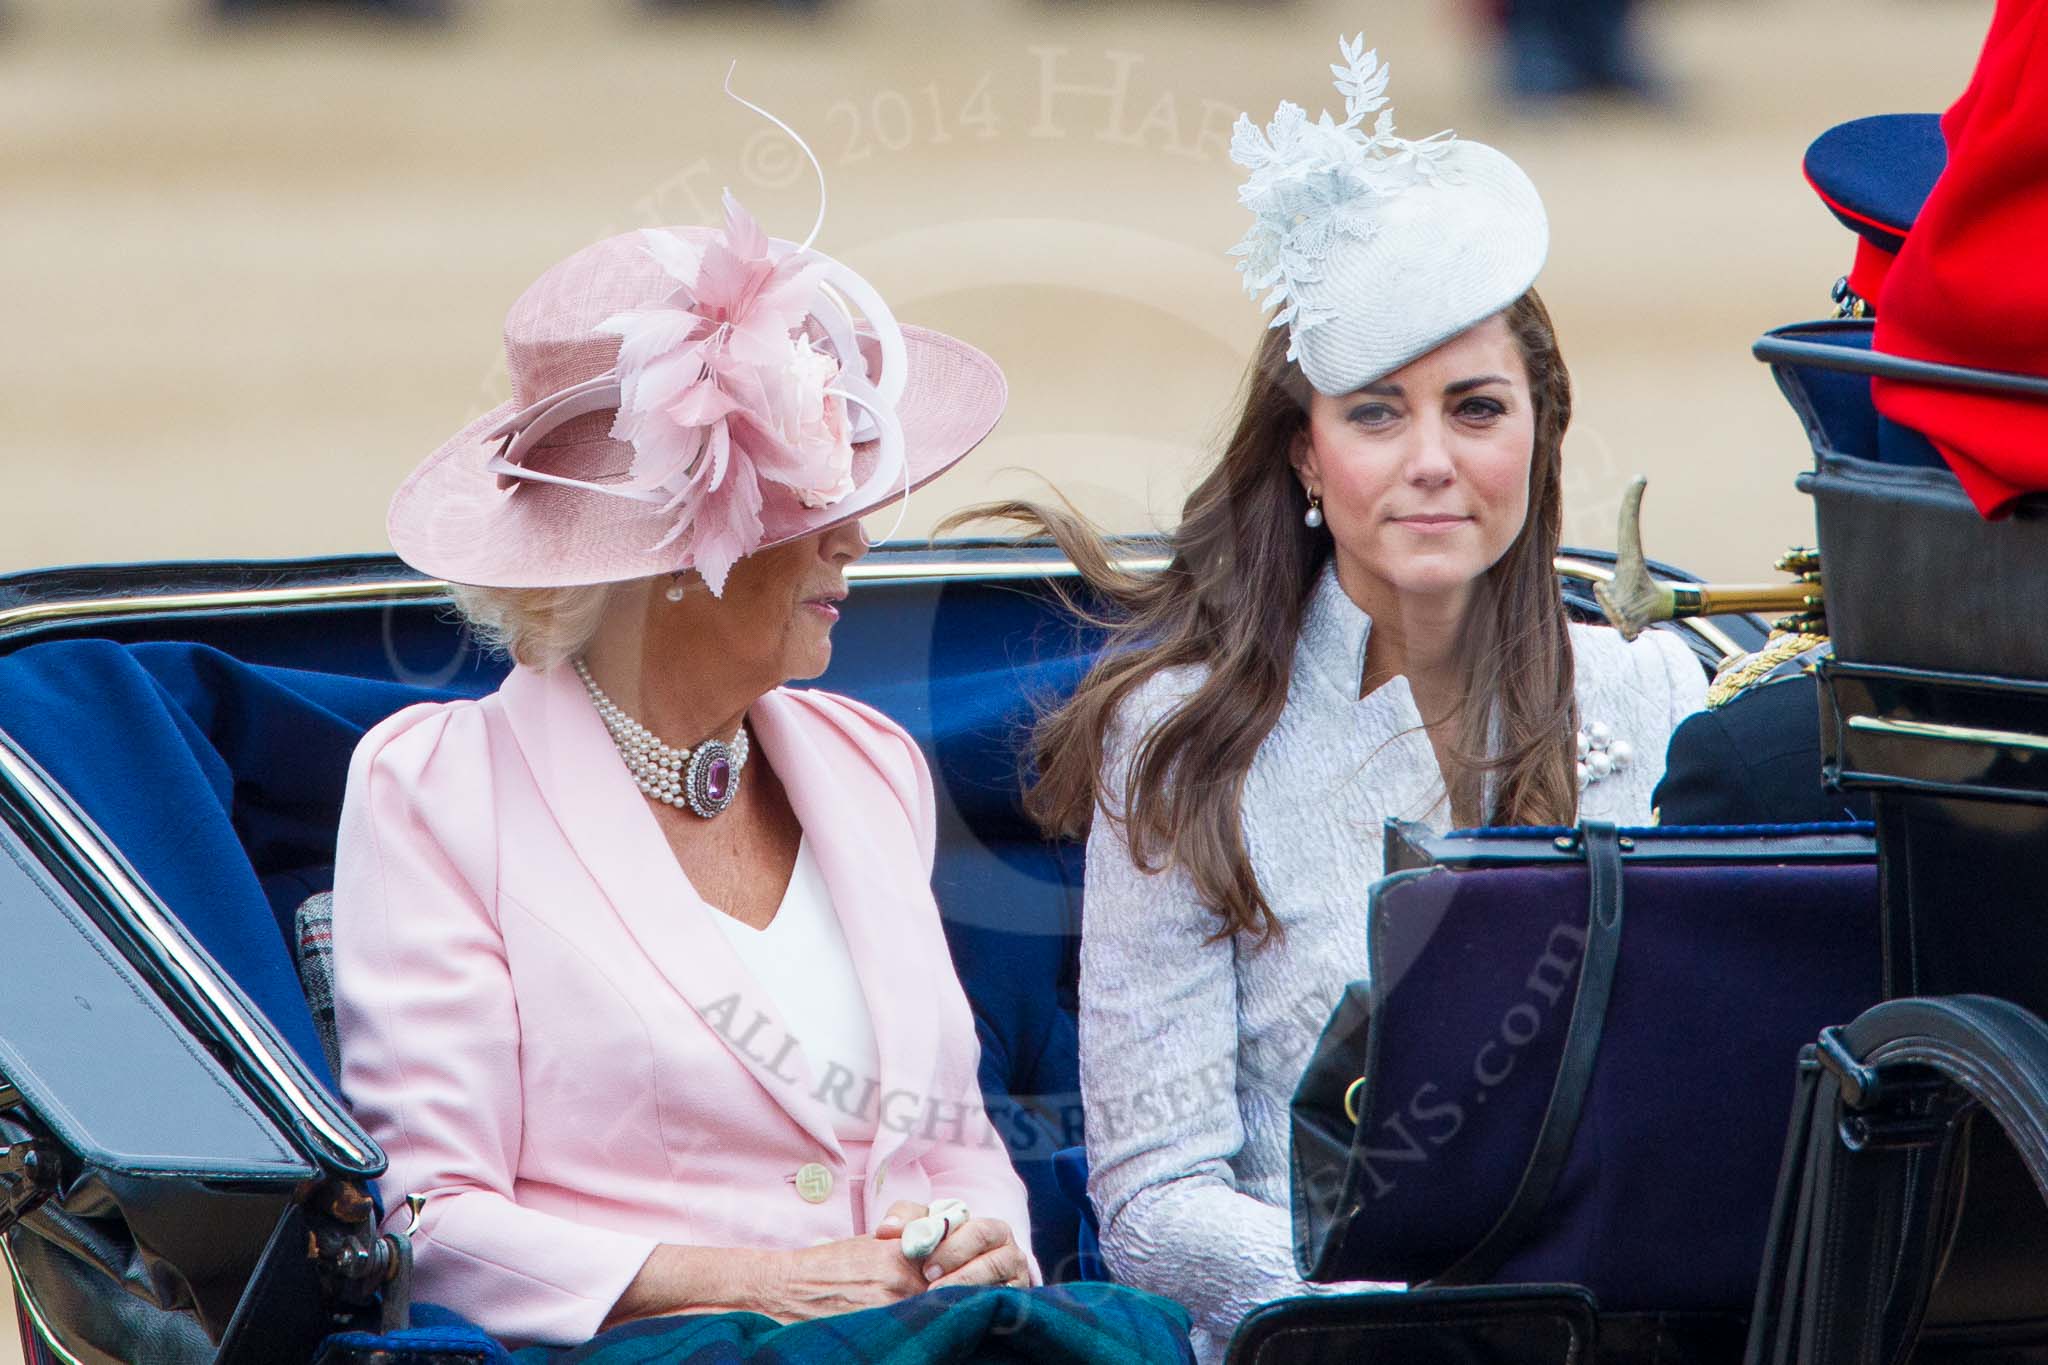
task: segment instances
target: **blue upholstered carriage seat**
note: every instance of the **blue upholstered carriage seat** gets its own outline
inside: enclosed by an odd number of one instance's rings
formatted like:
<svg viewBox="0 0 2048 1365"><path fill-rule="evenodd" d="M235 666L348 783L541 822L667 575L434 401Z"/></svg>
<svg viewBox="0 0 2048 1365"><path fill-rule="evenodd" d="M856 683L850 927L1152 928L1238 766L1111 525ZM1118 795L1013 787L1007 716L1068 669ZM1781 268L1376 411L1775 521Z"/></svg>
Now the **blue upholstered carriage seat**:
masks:
<svg viewBox="0 0 2048 1365"><path fill-rule="evenodd" d="M248 663L207 644L70 640L28 646L0 659L0 727L66 788L317 1076L333 1084L293 965L293 912L309 896L331 886L334 835L351 752L368 727L408 704L488 692L502 671L471 665L441 687L377 680L343 672ZM1049 1277L1074 1271L1077 1231L1074 1207L1055 1184L1053 1152L1080 1140L1073 1009L1079 912L1079 863L1074 851L1044 842L1020 815L1011 749L1032 688L1075 676L1079 661L1023 676L1009 667L988 622L942 649L929 617L882 626L914 632L936 675L898 641L859 636L827 683L876 704L908 725L933 761L941 824L935 881L956 961L978 1019L985 1099L1030 1191L1036 1250ZM1021 598L1014 608L1029 615L1039 610ZM364 669L392 665L379 654Z"/></svg>

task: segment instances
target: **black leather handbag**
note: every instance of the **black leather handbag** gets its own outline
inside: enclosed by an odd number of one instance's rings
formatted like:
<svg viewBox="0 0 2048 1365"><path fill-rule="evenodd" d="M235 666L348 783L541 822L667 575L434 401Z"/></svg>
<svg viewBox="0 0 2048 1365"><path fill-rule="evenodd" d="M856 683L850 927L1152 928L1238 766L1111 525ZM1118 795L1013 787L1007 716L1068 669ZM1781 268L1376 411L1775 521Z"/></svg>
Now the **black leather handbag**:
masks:
<svg viewBox="0 0 2048 1365"><path fill-rule="evenodd" d="M1404 1294L1296 1297L1263 1304L1243 1319L1230 1344L1226 1365L1350 1365L1365 1360L1414 1365L1579 1365L1594 1360L1598 1339L1597 1311L1589 1295L1573 1286L1517 1286L1509 1291L1490 1287L1419 1290Z"/></svg>
<svg viewBox="0 0 2048 1365"><path fill-rule="evenodd" d="M1590 1288L1606 1320L1634 1316L1668 1324L1691 1316L1729 1359L1754 1295L1798 1049L1828 1023L1855 1016L1880 997L1876 871L1868 827L1812 826L1773 830L1622 829L1590 822L1578 829L1486 831L1430 839L1390 824L1386 877L1369 893L1370 978L1350 986L1321 1038L1293 1101L1293 1205L1297 1260L1306 1278L1391 1280L1438 1285L1566 1282Z"/></svg>

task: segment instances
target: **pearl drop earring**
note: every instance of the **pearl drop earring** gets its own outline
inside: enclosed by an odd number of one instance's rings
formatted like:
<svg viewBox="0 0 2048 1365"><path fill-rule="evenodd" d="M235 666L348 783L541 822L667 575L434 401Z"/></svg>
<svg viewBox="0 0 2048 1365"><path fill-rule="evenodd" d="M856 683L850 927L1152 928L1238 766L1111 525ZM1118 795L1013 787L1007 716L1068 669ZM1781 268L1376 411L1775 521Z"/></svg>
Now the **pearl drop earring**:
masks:
<svg viewBox="0 0 2048 1365"><path fill-rule="evenodd" d="M678 603L682 601L686 594L680 575L674 575L670 585L665 592L666 600L672 603Z"/></svg>
<svg viewBox="0 0 2048 1365"><path fill-rule="evenodd" d="M1324 523L1324 517L1321 506L1321 500L1319 495L1311 490L1308 494L1310 504L1303 518L1305 525L1311 529L1317 529L1322 527Z"/></svg>

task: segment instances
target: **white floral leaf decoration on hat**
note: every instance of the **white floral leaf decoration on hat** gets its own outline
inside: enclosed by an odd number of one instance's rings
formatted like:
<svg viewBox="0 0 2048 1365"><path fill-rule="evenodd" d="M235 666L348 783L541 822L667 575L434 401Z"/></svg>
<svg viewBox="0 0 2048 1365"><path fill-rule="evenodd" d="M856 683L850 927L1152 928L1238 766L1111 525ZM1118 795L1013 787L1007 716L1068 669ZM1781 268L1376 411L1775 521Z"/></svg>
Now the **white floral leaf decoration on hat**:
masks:
<svg viewBox="0 0 2048 1365"><path fill-rule="evenodd" d="M1382 109L1388 102L1385 92L1390 74L1389 68L1378 64L1377 51L1363 52L1363 36L1362 32L1349 41L1339 38L1340 53L1345 59L1345 65L1331 65L1336 87L1346 100L1347 125L1356 124L1367 114Z"/></svg>
<svg viewBox="0 0 2048 1365"><path fill-rule="evenodd" d="M1326 111L1313 122L1301 106L1283 100L1264 131L1242 114L1233 128L1231 158L1250 173L1237 194L1255 218L1251 228L1229 253L1238 257L1246 291L1265 309L1277 309L1268 326L1291 328L1288 360L1297 359L1300 335L1330 320L1303 300L1300 287L1320 281L1323 262L1343 239L1366 240L1374 234L1385 199L1417 184L1442 184L1451 176L1443 160L1456 141L1448 130L1414 142L1396 136L1387 93L1390 68L1364 47L1363 34L1338 39L1343 63L1331 65L1336 90L1344 97L1346 117L1340 124ZM1361 126L1369 115L1377 115L1369 132Z"/></svg>

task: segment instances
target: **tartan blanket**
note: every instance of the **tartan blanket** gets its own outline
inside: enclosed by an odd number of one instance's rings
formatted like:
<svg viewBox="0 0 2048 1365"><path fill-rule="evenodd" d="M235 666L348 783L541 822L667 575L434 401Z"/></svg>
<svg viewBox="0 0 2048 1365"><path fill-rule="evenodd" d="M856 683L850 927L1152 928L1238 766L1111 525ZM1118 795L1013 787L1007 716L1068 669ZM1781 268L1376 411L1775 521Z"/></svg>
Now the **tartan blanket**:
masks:
<svg viewBox="0 0 2048 1365"><path fill-rule="evenodd" d="M415 1316L437 1323L386 1336L355 1332L328 1339L321 1365L374 1360L391 1365L755 1365L945 1365L969 1362L1014 1365L1146 1365L1192 1361L1187 1311L1169 1300L1124 1286L1083 1282L1028 1290L962 1287L930 1291L885 1307L786 1325L755 1313L688 1315L629 1323L575 1347L530 1346L511 1352L453 1316L429 1308Z"/></svg>

